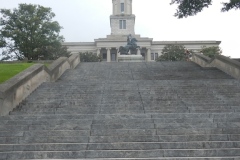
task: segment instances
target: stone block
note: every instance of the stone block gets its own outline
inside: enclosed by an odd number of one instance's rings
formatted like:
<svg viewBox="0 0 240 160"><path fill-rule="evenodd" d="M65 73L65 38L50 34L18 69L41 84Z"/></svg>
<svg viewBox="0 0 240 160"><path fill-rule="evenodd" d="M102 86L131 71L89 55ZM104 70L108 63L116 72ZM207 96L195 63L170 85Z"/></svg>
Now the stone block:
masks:
<svg viewBox="0 0 240 160"><path fill-rule="evenodd" d="M16 132L8 131L0 131L0 137L22 137L24 133L24 131L14 131Z"/></svg>
<svg viewBox="0 0 240 160"><path fill-rule="evenodd" d="M160 150L152 151L121 151L116 151L112 150L114 151L86 151L86 158L142 158L159 157L163 157L164 153L164 152Z"/></svg>
<svg viewBox="0 0 240 160"><path fill-rule="evenodd" d="M156 136L130 136L132 135L128 136L129 135L116 136L112 135L114 136L92 136L89 138L89 142L92 143L107 143L124 142L158 142L158 138L160 137Z"/></svg>
<svg viewBox="0 0 240 160"><path fill-rule="evenodd" d="M15 153L17 152L9 153L7 156L8 159L70 159L74 158L75 159L80 158L84 158L85 156L85 152L83 151L79 151L77 152L23 152Z"/></svg>
<svg viewBox="0 0 240 160"><path fill-rule="evenodd" d="M31 136L46 137L50 137L54 136L58 137L71 136L88 136L90 135L90 131L88 130L71 131L65 131L66 130L62 131L29 131L24 133L25 138L27 136Z"/></svg>
<svg viewBox="0 0 240 160"><path fill-rule="evenodd" d="M113 129L109 130L105 129L99 130L101 129L97 129L95 130L91 130L91 135L96 136L114 136L112 135L119 136L126 136L124 135L132 136L136 135L141 136L153 135L152 136L156 135L156 130L154 129Z"/></svg>

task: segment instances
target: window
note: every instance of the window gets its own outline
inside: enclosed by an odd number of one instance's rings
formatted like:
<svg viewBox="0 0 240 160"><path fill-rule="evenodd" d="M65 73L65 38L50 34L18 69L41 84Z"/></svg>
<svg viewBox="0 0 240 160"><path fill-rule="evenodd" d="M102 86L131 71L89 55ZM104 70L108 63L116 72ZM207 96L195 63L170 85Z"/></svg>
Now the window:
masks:
<svg viewBox="0 0 240 160"><path fill-rule="evenodd" d="M124 13L124 3L121 3L121 12Z"/></svg>
<svg viewBox="0 0 240 160"><path fill-rule="evenodd" d="M116 61L116 55L117 54L113 53L111 55L111 61Z"/></svg>
<svg viewBox="0 0 240 160"><path fill-rule="evenodd" d="M154 60L154 53L151 53L151 60Z"/></svg>
<svg viewBox="0 0 240 160"><path fill-rule="evenodd" d="M119 28L122 29L126 29L126 20L119 20L119 26L120 24Z"/></svg>
<svg viewBox="0 0 240 160"><path fill-rule="evenodd" d="M146 55L145 53L141 53L142 57L143 55L144 61L146 58L145 54Z"/></svg>
<svg viewBox="0 0 240 160"><path fill-rule="evenodd" d="M155 60L159 59L158 58L158 53L155 53Z"/></svg>
<svg viewBox="0 0 240 160"><path fill-rule="evenodd" d="M105 61L107 60L107 53L103 53L102 56L102 60Z"/></svg>
<svg viewBox="0 0 240 160"><path fill-rule="evenodd" d="M158 56L158 53L151 53L151 60L157 60Z"/></svg>

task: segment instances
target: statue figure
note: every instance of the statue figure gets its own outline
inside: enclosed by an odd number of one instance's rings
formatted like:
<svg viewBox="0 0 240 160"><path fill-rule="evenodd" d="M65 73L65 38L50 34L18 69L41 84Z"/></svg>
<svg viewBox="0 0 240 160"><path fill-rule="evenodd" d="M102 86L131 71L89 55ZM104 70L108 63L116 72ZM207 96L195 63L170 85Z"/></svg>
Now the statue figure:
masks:
<svg viewBox="0 0 240 160"><path fill-rule="evenodd" d="M141 48L138 46L137 45L136 41L137 42L136 38L132 38L132 36L130 33L127 37L127 45L123 47L124 46L120 46L118 50L118 54L120 51L121 56L123 54L128 55L126 54L131 54L131 52L137 50L137 48Z"/></svg>
<svg viewBox="0 0 240 160"><path fill-rule="evenodd" d="M132 35L130 33L127 38L127 43L128 41L127 45L131 45Z"/></svg>

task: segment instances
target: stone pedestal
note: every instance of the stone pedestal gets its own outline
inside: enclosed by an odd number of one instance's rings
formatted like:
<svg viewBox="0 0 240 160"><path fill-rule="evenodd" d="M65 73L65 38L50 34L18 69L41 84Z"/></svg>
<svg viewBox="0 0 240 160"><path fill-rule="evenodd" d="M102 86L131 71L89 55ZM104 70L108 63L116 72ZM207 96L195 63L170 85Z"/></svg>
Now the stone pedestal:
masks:
<svg viewBox="0 0 240 160"><path fill-rule="evenodd" d="M118 62L144 62L144 57L141 55L119 55L118 58Z"/></svg>
<svg viewBox="0 0 240 160"><path fill-rule="evenodd" d="M137 55L141 55L141 52L139 48L137 50Z"/></svg>

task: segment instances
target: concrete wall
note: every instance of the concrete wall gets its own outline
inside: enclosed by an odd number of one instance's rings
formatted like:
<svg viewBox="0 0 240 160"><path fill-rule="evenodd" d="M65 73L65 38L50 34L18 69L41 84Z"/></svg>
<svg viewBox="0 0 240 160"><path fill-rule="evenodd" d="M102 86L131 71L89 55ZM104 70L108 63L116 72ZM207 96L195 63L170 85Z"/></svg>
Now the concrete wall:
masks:
<svg viewBox="0 0 240 160"><path fill-rule="evenodd" d="M221 55L216 56L215 58L211 59L209 57L203 56L205 55L195 53L192 58L192 61L198 64L203 67L215 67L232 76L237 79L240 79L240 62Z"/></svg>
<svg viewBox="0 0 240 160"><path fill-rule="evenodd" d="M193 53L192 60L192 61L196 63L202 67L211 67L210 62L211 64L211 58L208 57L204 55L199 53L195 53L194 55Z"/></svg>
<svg viewBox="0 0 240 160"><path fill-rule="evenodd" d="M53 62L48 68L42 64L36 64L25 70L4 83L0 85L0 116L8 115L10 111L11 111L37 88L43 83L47 81L51 81L53 82L57 80L67 69L72 69L76 67L80 62L80 58L79 55L72 55L70 58L62 57Z"/></svg>

